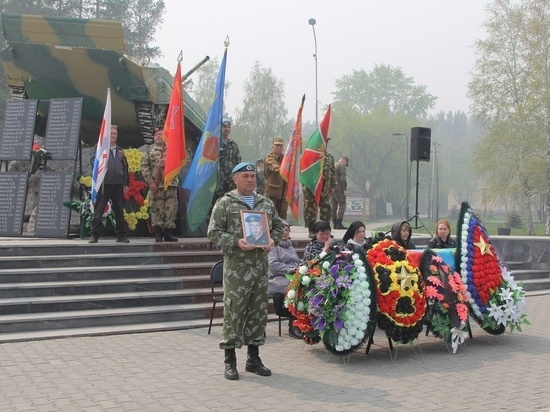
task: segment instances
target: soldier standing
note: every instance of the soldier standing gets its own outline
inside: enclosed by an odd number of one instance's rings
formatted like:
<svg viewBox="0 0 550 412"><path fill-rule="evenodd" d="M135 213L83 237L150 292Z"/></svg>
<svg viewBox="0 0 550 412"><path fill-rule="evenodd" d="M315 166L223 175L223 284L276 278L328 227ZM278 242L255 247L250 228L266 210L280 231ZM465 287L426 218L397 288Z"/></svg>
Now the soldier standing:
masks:
<svg viewBox="0 0 550 412"><path fill-rule="evenodd" d="M149 194L151 224L154 229L156 237L156 242L176 242L179 240L172 235L171 231L176 227L175 222L178 210L178 185L179 181L178 176L174 178L166 189L164 189L164 169L166 154L166 146L163 140L164 127L160 126L156 126L154 130L154 143L144 152L141 163L141 169L144 179L149 185L150 196Z"/></svg>
<svg viewBox="0 0 550 412"><path fill-rule="evenodd" d="M272 150L266 155L264 160L265 168L265 174L264 195L272 200L280 217L283 219L287 219L287 213L288 205L285 199L286 183L280 173L280 167L282 162L284 141L281 137L274 137L272 145Z"/></svg>
<svg viewBox="0 0 550 412"><path fill-rule="evenodd" d="M335 229L345 229L342 223L346 207L347 185L346 172L346 168L349 164L349 158L342 155L335 166L335 189L331 196L331 211L333 224Z"/></svg>
<svg viewBox="0 0 550 412"><path fill-rule="evenodd" d="M241 162L241 157L238 145L234 140L229 137L232 125L232 119L228 117L224 117L222 121L222 138L220 143L219 164L219 186L214 195L213 204L226 193L236 188L232 178L232 170L237 164Z"/></svg>
<svg viewBox="0 0 550 412"><path fill-rule="evenodd" d="M251 163L239 163L232 171L236 189L227 193L217 201L213 208L207 235L210 240L220 246L224 257L223 271L224 317L222 336L219 347L225 351L225 378L231 380L240 379L236 367L236 356L235 349L247 345L247 358L245 370L263 376L271 376L271 370L265 367L259 357L259 347L265 343L265 331L267 323L268 281L268 260L267 255L281 238L284 228L272 202L266 197L254 191L256 183L255 166ZM257 247L247 242L241 219L241 210L266 211L271 240L266 247Z"/></svg>
<svg viewBox="0 0 550 412"><path fill-rule="evenodd" d="M256 162L256 181L257 179L256 187L256 191L261 194L264 194L265 175L264 170L264 159L258 159Z"/></svg>
<svg viewBox="0 0 550 412"><path fill-rule="evenodd" d="M326 150L323 162L323 175L324 179L319 206L315 201L315 196L309 189L304 186L303 190L304 198L304 215L305 225L309 230L309 235L314 236L314 226L317 221L317 210L319 210L319 220L329 222L331 218L331 195L335 186L335 176L334 157Z"/></svg>

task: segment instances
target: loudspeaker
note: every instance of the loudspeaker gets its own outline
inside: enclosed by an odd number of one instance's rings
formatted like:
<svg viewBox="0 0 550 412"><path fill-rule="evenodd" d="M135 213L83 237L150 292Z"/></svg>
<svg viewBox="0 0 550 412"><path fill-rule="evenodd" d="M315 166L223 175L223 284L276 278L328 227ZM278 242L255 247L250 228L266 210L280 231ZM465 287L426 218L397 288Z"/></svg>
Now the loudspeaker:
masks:
<svg viewBox="0 0 550 412"><path fill-rule="evenodd" d="M430 158L431 132L431 128L419 127L412 127L411 130L411 144L410 161L425 161L429 162Z"/></svg>

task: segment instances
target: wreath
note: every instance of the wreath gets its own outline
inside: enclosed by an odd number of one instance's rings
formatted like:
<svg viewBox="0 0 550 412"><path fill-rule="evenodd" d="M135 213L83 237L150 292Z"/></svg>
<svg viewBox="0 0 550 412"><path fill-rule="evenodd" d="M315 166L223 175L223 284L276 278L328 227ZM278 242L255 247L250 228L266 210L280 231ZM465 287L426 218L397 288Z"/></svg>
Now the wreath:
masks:
<svg viewBox="0 0 550 412"><path fill-rule="evenodd" d="M460 270L462 281L466 286L466 295L472 317L486 332L496 335L504 333L508 326L512 332L516 327L521 332L521 324L530 324L527 318L526 310L525 293L521 285L516 283L513 277L491 242L488 234L480 218L467 202L462 202L458 223L458 235L456 265Z"/></svg>
<svg viewBox="0 0 550 412"><path fill-rule="evenodd" d="M426 250L423 254L420 267L425 279L426 286L425 293L427 301L427 312L426 323L433 334L451 345L453 354L457 351L459 345L463 343L467 335L468 308L466 294L466 289L459 274L444 262L443 258L437 254L437 250Z"/></svg>
<svg viewBox="0 0 550 412"><path fill-rule="evenodd" d="M426 300L424 294L424 282L419 273L418 268L410 263L407 251L392 240L386 239L375 244L367 253L367 259L372 270L377 287L377 295L379 316L378 317L378 327L386 332L387 337L396 342L407 343L417 338L423 327L422 322L426 313Z"/></svg>
<svg viewBox="0 0 550 412"><path fill-rule="evenodd" d="M322 340L326 348L334 354L343 355L350 353L358 347L370 336L374 329L376 313L376 304L374 298L373 284L369 279L365 263L358 254L344 253L337 254L330 253L299 267L294 274L289 275L290 281L285 300L285 305L296 318L293 325L300 328L307 343L316 343Z"/></svg>

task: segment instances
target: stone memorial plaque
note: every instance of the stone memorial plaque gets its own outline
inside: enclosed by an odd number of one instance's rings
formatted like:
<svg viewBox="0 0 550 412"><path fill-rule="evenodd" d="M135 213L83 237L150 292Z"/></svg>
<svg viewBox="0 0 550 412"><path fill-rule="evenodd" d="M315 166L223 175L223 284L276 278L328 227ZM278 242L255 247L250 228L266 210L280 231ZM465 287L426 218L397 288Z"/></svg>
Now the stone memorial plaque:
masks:
<svg viewBox="0 0 550 412"><path fill-rule="evenodd" d="M0 142L0 160L21 160L30 161L31 157L35 123L37 111L37 100L7 100L6 105L3 130Z"/></svg>
<svg viewBox="0 0 550 412"><path fill-rule="evenodd" d="M80 135L80 126L83 102L83 98L67 98L63 99L51 99L49 107L44 148L52 155L52 160L76 160L78 144Z"/></svg>
<svg viewBox="0 0 550 412"><path fill-rule="evenodd" d="M20 236L22 232L25 207L28 177L28 173L24 172L2 172L0 175L0 235L7 236Z"/></svg>
<svg viewBox="0 0 550 412"><path fill-rule="evenodd" d="M49 171L42 174L39 188L37 209L34 235L38 237L68 237L70 221L70 209L62 203L71 200L72 190L75 176L73 172L57 172Z"/></svg>

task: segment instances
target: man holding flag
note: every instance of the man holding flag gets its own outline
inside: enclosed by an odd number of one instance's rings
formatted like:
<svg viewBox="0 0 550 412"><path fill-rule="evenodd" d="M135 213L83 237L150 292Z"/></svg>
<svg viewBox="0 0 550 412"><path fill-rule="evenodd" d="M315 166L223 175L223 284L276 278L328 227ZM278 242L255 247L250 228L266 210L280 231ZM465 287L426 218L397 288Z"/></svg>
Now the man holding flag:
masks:
<svg viewBox="0 0 550 412"><path fill-rule="evenodd" d="M309 229L310 235L313 235L313 227L317 220L317 210L319 210L319 220L329 222L331 218L331 195L335 186L335 174L334 157L327 150L328 140L329 142L328 133L330 121L331 108L329 104L328 110L318 129L313 134L308 141L306 148L300 162L301 173L300 177L300 181L303 185L304 203L304 214L305 226Z"/></svg>
<svg viewBox="0 0 550 412"><path fill-rule="evenodd" d="M109 145L106 153L101 149L107 136L102 134L98 143L96 154L92 160L93 168L92 201L94 208L94 215L90 235L89 243L98 243L99 233L102 222L102 217L105 208L109 200L111 200L116 222L116 242L129 243L126 233L123 208L123 196L127 192L129 184L128 164L123 151L117 144L118 132L117 125L109 125L110 135ZM96 179L100 171L104 171L103 179L98 184ZM104 132L104 127L106 122L105 119L102 125L102 132ZM109 107L109 116L108 123L110 123L110 104Z"/></svg>

